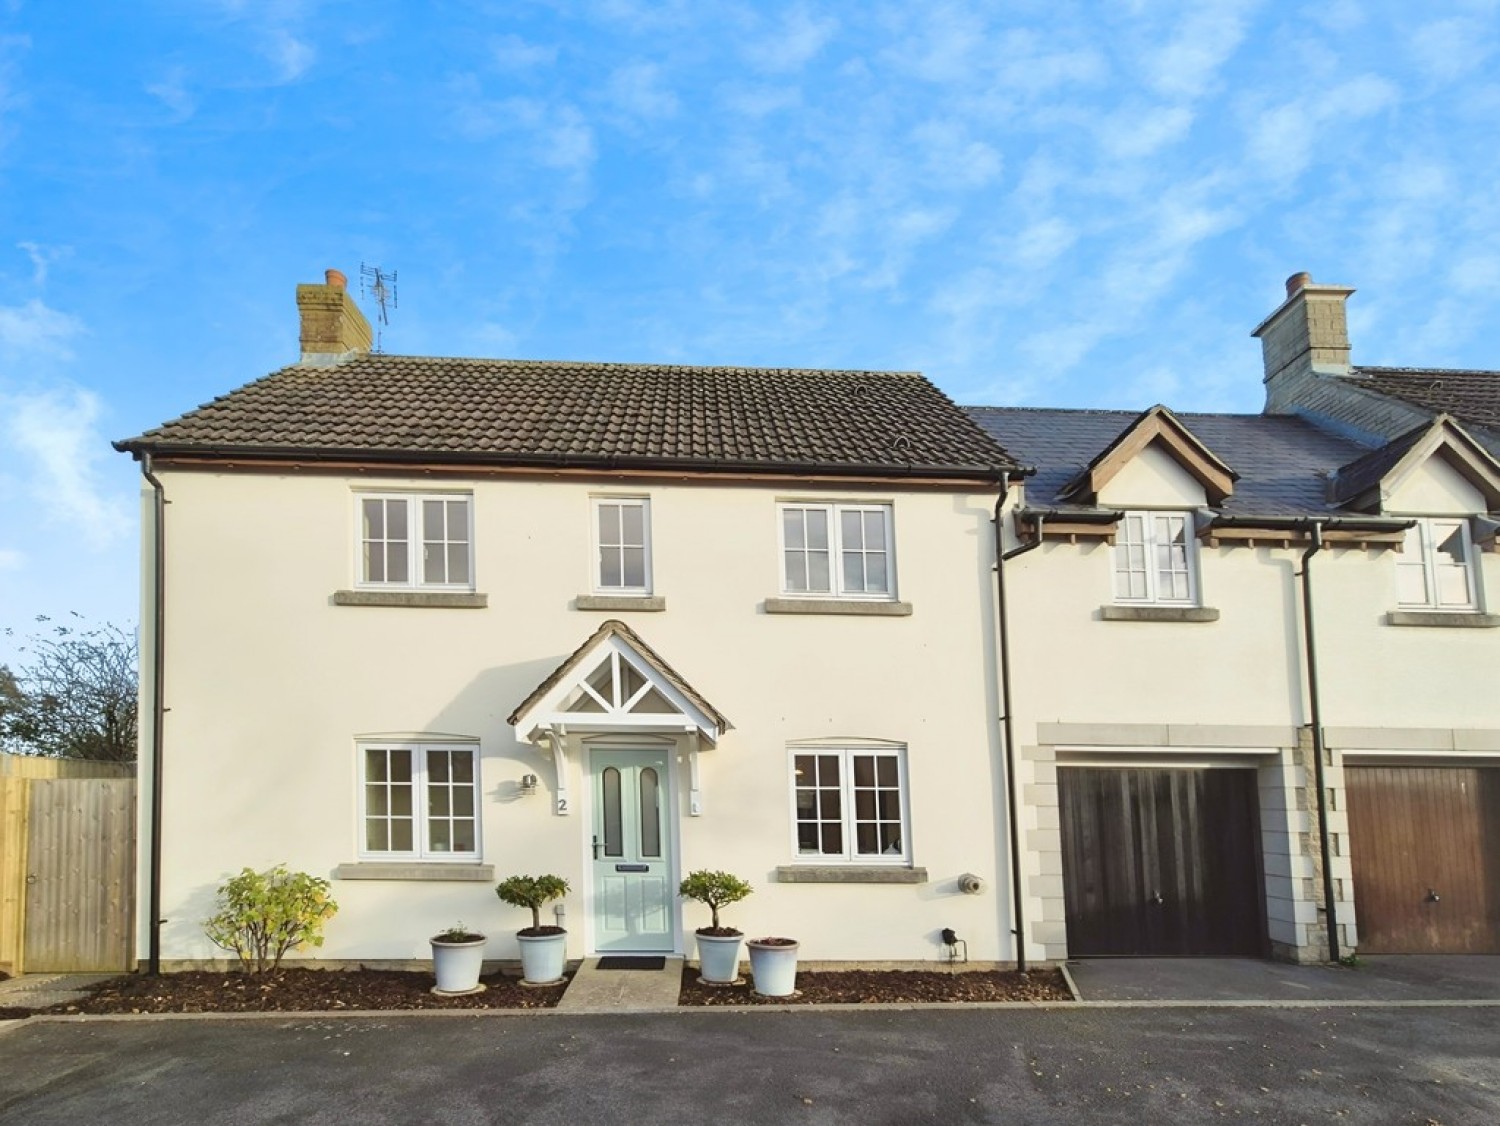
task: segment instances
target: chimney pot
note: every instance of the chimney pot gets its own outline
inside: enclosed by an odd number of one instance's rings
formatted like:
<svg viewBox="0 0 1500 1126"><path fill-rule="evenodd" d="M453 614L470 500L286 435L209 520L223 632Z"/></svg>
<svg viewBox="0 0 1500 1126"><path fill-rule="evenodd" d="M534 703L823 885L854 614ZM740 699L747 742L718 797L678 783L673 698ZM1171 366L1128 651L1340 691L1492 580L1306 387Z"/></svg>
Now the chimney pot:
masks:
<svg viewBox="0 0 1500 1126"><path fill-rule="evenodd" d="M1287 297L1292 297L1303 288L1312 283L1311 275L1304 271L1292 275L1285 281Z"/></svg>
<svg viewBox="0 0 1500 1126"><path fill-rule="evenodd" d="M346 289L347 285L347 278L345 274L336 269L327 269L325 272L325 282L328 286L339 289Z"/></svg>

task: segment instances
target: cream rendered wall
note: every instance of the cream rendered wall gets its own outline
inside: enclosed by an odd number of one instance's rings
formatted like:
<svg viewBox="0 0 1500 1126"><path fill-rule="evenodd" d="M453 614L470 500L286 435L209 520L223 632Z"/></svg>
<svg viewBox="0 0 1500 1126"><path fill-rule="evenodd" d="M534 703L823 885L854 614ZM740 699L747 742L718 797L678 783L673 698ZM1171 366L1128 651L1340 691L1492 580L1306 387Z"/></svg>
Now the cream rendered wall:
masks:
<svg viewBox="0 0 1500 1126"><path fill-rule="evenodd" d="M1482 493L1457 471L1446 459L1440 455L1431 457L1414 470L1384 502L1383 507L1387 513L1421 515L1468 515L1485 512L1487 506Z"/></svg>
<svg viewBox="0 0 1500 1126"><path fill-rule="evenodd" d="M1206 493L1201 483L1184 469L1172 455L1158 442L1152 442L1139 451L1099 492L1098 503L1103 506L1190 509L1206 504Z"/></svg>
<svg viewBox="0 0 1500 1126"><path fill-rule="evenodd" d="M736 726L702 757L703 816L687 817L685 758L676 762L680 866L735 870L757 888L726 917L749 934L776 932L802 939L805 959L937 959L939 928L955 927L977 960L1012 958L1006 928L1003 800L993 765L996 759L991 496L889 489L746 487L504 479L450 480L172 471L162 474L169 500L163 956L170 961L222 957L200 934L219 882L242 867L282 863L323 876L358 859L356 735L438 733L476 738L481 748L482 860L504 874L555 870L575 886L566 904L571 956L584 955L586 819L552 814L553 763L506 726L508 713L607 617L620 616ZM794 863L788 742L841 736L906 743L912 861L931 875L924 885L774 883L776 866ZM473 489L477 590L488 595L487 610L333 606L333 592L354 586L355 489ZM777 498L884 500L893 502L899 597L914 607L911 617L766 615L763 600L778 593ZM515 957L513 933L530 918L497 902L490 883L335 880L339 906L320 959L425 959L427 936L458 919L488 932L490 958ZM655 593L667 599L665 613L612 614L574 611L573 599L591 592L590 495L650 496ZM960 895L954 878L971 871L987 880L984 895ZM540 776L542 794L518 798L514 786L526 772ZM569 788L581 798L588 780L575 760ZM684 933L707 921L694 904L681 920Z"/></svg>

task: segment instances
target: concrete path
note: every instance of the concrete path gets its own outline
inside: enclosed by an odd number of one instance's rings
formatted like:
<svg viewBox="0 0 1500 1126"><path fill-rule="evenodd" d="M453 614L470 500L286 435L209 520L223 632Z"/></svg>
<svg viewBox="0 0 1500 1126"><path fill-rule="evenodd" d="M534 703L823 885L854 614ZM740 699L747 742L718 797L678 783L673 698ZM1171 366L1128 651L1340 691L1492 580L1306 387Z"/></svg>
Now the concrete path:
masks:
<svg viewBox="0 0 1500 1126"><path fill-rule="evenodd" d="M898 1011L705 1010L643 1015L522 1015L478 1013L217 1019L29 1019L0 1039L0 1126L184 1126L304 1123L583 1124L855 1124L1165 1124L1188 1123L1492 1126L1500 1120L1500 1022L1491 1008L1330 1008L1074 1008Z"/></svg>
<svg viewBox="0 0 1500 1126"><path fill-rule="evenodd" d="M1354 968L1335 965L1296 965L1251 959L1190 958L1168 959L1089 959L1067 963L1083 1002L1340 1002L1500 1001L1500 956L1477 955L1457 956L1388 955L1362 957Z"/></svg>
<svg viewBox="0 0 1500 1126"><path fill-rule="evenodd" d="M119 976L118 974L26 974L0 982L0 1008L43 1009L59 1003L81 1000L87 995L87 986Z"/></svg>
<svg viewBox="0 0 1500 1126"><path fill-rule="evenodd" d="M598 957L587 959L575 975L557 1007L559 1011L574 1013L644 1012L676 1008L684 959L680 957L667 957L662 970L600 970Z"/></svg>

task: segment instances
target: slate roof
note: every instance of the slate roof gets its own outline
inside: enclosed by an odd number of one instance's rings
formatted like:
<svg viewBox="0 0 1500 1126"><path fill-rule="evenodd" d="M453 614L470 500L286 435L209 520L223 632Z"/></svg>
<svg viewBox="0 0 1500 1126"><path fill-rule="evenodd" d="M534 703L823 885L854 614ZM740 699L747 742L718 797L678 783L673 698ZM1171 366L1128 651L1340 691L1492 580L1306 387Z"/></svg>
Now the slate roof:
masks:
<svg viewBox="0 0 1500 1126"><path fill-rule="evenodd" d="M330 366L297 365L283 368L133 439L116 443L117 449L179 455L349 457L380 461L449 461L516 465L691 468L755 473L803 469L835 473L884 472L991 478L1017 464L951 400L919 373L746 368L441 358L364 353Z"/></svg>
<svg viewBox="0 0 1500 1126"><path fill-rule="evenodd" d="M1203 443L1239 475L1233 493L1219 510L1228 517L1295 517L1325 515L1338 511L1327 501L1327 474L1370 453L1367 447L1322 430L1299 418L1287 416L1183 413L1175 415ZM1073 507L1060 500L1061 491L1098 453L1141 416L1131 411L971 407L968 413L1021 460L1037 468L1027 486L1027 502L1032 507Z"/></svg>
<svg viewBox="0 0 1500 1126"><path fill-rule="evenodd" d="M1385 477L1431 429L1431 424L1422 424L1383 446L1370 451L1337 471L1331 486L1332 499L1339 503L1347 503L1380 484Z"/></svg>
<svg viewBox="0 0 1500 1126"><path fill-rule="evenodd" d="M1366 388L1413 404L1434 413L1448 412L1467 422L1500 432L1500 371L1446 369L1426 369L1358 366L1351 376L1341 378L1352 385Z"/></svg>

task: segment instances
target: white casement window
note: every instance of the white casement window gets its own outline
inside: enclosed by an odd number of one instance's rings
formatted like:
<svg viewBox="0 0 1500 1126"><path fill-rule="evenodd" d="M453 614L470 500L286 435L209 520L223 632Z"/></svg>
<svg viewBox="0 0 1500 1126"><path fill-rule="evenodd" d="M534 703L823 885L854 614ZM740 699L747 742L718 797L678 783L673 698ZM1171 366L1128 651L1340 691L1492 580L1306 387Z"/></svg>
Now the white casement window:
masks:
<svg viewBox="0 0 1500 1126"><path fill-rule="evenodd" d="M605 593L647 595L651 593L651 558L649 501L644 498L595 497L593 501L596 563L594 573L595 591Z"/></svg>
<svg viewBox="0 0 1500 1126"><path fill-rule="evenodd" d="M473 590L472 499L468 494L361 494L357 496L359 535L358 573L361 586Z"/></svg>
<svg viewBox="0 0 1500 1126"><path fill-rule="evenodd" d="M906 818L904 755L899 749L823 748L795 750L792 755L792 775L797 856L804 860L842 860L866 863L908 863L910 858Z"/></svg>
<svg viewBox="0 0 1500 1126"><path fill-rule="evenodd" d="M1478 607L1474 549L1467 520L1455 518L1422 518L1406 532L1403 548L1397 559L1398 604L1405 607L1439 610L1474 610Z"/></svg>
<svg viewBox="0 0 1500 1126"><path fill-rule="evenodd" d="M1130 511L1122 514L1117 528L1113 559L1115 601L1121 603L1195 605L1197 600L1196 555L1191 513Z"/></svg>
<svg viewBox="0 0 1500 1126"><path fill-rule="evenodd" d="M363 856L378 859L465 860L479 857L477 749L473 746L390 743L363 743L359 748L362 777L360 808Z"/></svg>
<svg viewBox="0 0 1500 1126"><path fill-rule="evenodd" d="M782 589L784 594L859 599L892 599L896 591L891 506L882 504L788 503L779 506L781 519Z"/></svg>

